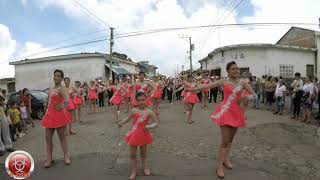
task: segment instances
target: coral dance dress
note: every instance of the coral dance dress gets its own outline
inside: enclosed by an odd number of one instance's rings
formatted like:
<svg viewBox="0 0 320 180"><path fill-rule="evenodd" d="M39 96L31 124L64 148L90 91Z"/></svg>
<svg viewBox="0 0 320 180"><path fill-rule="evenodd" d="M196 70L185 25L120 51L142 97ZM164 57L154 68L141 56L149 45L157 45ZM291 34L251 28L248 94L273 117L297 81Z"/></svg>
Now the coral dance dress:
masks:
<svg viewBox="0 0 320 180"><path fill-rule="evenodd" d="M146 84L145 83L142 87L140 84L137 84L136 87L136 92L143 92L147 94L146 102L146 106L148 107L152 105L152 103L149 96L148 95L149 90ZM137 102L135 98L133 97L131 101L131 105L132 107L136 107L137 106Z"/></svg>
<svg viewBox="0 0 320 180"><path fill-rule="evenodd" d="M49 99L48 108L42 120L41 121L41 125L45 128L58 128L63 127L70 123L72 119L72 117L70 113L65 109L61 110L62 111L57 111L54 106L56 105L54 104L64 104L62 103L66 100L59 94L58 89L54 89L49 92Z"/></svg>
<svg viewBox="0 0 320 180"><path fill-rule="evenodd" d="M72 89L70 89L68 90L69 102L66 108L69 112L70 111L74 110L78 107L77 106L74 101L73 95L74 93Z"/></svg>
<svg viewBox="0 0 320 180"><path fill-rule="evenodd" d="M157 86L156 84L156 89L152 95L151 94L151 98L158 99L162 98L162 91L163 93L161 85L159 83Z"/></svg>
<svg viewBox="0 0 320 180"><path fill-rule="evenodd" d="M239 127L244 127L245 123L245 116L243 111L239 103L241 97L243 92L243 88L241 84L240 83L238 84L234 87L228 83L225 83L223 87L224 93L224 99L216 109L212 115L211 114L211 118L217 125L221 126L228 125L226 126Z"/></svg>
<svg viewBox="0 0 320 180"><path fill-rule="evenodd" d="M201 85L205 85L210 84L210 81L207 79L202 79L200 82ZM208 94L209 93L209 89L206 89L202 90L203 93Z"/></svg>
<svg viewBox="0 0 320 180"><path fill-rule="evenodd" d="M185 103L190 104L195 104L199 102L199 99L196 93L194 92L192 92L188 91L190 92L185 92L184 101ZM195 87L195 84L189 85L191 84L187 84L185 85L186 89L193 88Z"/></svg>
<svg viewBox="0 0 320 180"><path fill-rule="evenodd" d="M74 102L76 105L77 106L81 106L83 103L83 97L82 96L83 92L82 88L78 88L76 94L76 96L74 98Z"/></svg>
<svg viewBox="0 0 320 180"><path fill-rule="evenodd" d="M95 87L90 87L89 90L89 100L92 101L97 100L98 99L97 92L97 88Z"/></svg>
<svg viewBox="0 0 320 180"><path fill-rule="evenodd" d="M127 84L126 89L126 95L125 93L126 98L131 98L133 94L133 85L131 84Z"/></svg>
<svg viewBox="0 0 320 180"><path fill-rule="evenodd" d="M123 89L123 87L122 86L118 86L118 87L113 86L112 88L113 94L112 98L108 101L114 105L118 105L122 103L123 99L121 95L121 93Z"/></svg>
<svg viewBox="0 0 320 180"><path fill-rule="evenodd" d="M142 146L153 143L152 142L152 137L149 131L144 130L144 128L147 124L148 126L149 119L149 115L148 111L143 111L145 112L133 114L133 120L131 128L131 131L127 133L126 137L125 135L125 140L129 145L134 146Z"/></svg>

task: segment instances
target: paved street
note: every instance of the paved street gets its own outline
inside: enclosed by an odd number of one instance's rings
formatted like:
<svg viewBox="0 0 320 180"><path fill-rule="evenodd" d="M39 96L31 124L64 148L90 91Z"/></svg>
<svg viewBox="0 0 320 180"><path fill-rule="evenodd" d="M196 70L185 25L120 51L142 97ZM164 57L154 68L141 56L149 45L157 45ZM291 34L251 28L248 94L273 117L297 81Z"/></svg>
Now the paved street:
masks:
<svg viewBox="0 0 320 180"><path fill-rule="evenodd" d="M274 116L270 111L250 109L248 113L247 127L238 131L231 154L235 169L225 171L227 180L237 180L241 179L254 180L320 180L320 132L316 126L303 124L289 119L285 116ZM70 150L72 157L72 166L66 167L63 163L62 154L58 140L55 136L54 156L57 162L51 169L44 169L41 164L45 158L45 151L44 130L38 126L30 133L14 145L16 149L29 151L36 161L35 171L30 179L35 180L67 180L71 179L84 180L90 179L95 180L105 179L116 180L128 179L129 170L128 147L123 141L118 149L118 129L113 122L113 115L110 108L102 108L97 114L91 115L83 114L85 122L79 125L75 125L78 134L74 136L69 136ZM137 179L160 180L207 180L217 179L215 173L215 155L219 142L219 132L217 127L208 117L213 110L212 103L210 108L204 109L196 105L194 116L195 124L189 125L185 124L182 103L172 104L161 104L160 127L153 131L155 141L149 150L149 163L154 176L148 177L138 176ZM4 170L4 165L5 158L0 158L1 168L0 180L10 179ZM127 125L120 132L123 137L128 129ZM119 159L114 158L119 151Z"/></svg>

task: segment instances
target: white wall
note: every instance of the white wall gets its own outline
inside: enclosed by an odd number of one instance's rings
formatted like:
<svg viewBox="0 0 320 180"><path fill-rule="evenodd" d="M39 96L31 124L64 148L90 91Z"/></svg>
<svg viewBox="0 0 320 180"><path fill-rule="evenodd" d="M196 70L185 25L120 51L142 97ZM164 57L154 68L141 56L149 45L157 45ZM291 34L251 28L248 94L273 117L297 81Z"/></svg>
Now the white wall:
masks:
<svg viewBox="0 0 320 180"><path fill-rule="evenodd" d="M102 58L82 58L80 59L72 59L57 61L45 62L17 65L15 67L16 89L17 91L26 87L30 89L45 89L53 86L53 73L55 69L60 69L64 71L65 76L70 77L72 82L77 80L82 82L87 81L87 82L94 79L98 77L104 77L105 71L105 60Z"/></svg>
<svg viewBox="0 0 320 180"><path fill-rule="evenodd" d="M8 91L7 86L7 84L0 84L0 89L6 89L4 90Z"/></svg>
<svg viewBox="0 0 320 180"><path fill-rule="evenodd" d="M226 77L226 64L231 61L235 61L239 67L249 67L250 71L252 75L260 77L266 73L275 76L279 76L280 64L293 65L294 67L294 72L301 72L302 76L306 76L306 65L310 64L314 65L315 57L315 52L309 51L304 51L291 49L275 48L249 48L244 48L232 49L224 51L223 58L221 52L213 56L212 59L208 60L208 70L221 68L222 77Z"/></svg>

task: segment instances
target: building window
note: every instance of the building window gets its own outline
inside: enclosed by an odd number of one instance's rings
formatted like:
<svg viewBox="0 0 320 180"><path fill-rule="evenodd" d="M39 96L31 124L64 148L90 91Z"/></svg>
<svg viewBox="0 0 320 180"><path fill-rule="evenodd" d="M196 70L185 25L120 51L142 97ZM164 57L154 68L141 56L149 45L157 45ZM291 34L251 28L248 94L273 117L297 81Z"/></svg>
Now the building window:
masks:
<svg viewBox="0 0 320 180"><path fill-rule="evenodd" d="M314 65L312 65L308 64L307 66L306 64L306 75L309 76L313 77L314 75Z"/></svg>
<svg viewBox="0 0 320 180"><path fill-rule="evenodd" d="M280 69L279 72L280 76L287 78L293 77L294 75L294 66L292 65L280 65Z"/></svg>

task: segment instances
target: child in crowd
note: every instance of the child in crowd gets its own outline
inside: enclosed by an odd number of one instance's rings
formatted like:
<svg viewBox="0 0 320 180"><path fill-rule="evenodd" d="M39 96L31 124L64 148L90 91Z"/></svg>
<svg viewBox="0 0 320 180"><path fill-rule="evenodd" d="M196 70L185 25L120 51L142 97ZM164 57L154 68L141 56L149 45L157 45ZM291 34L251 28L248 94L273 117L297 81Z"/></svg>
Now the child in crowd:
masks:
<svg viewBox="0 0 320 180"><path fill-rule="evenodd" d="M137 107L132 109L130 114L127 118L123 120L118 123L119 127L125 124L131 120L133 120L132 124L132 128L130 132L126 135L125 139L130 147L131 170L131 174L129 178L131 180L135 180L137 172L136 171L137 162L136 157L138 147L140 147L140 151L142 164L143 168L143 174L148 177L151 173L147 166L147 145L152 143L152 137L150 133L149 134L149 129L155 129L158 125L157 121L156 116L153 112L146 107L146 103L147 95L143 92L138 92L135 97L137 103ZM151 124L148 123L151 121Z"/></svg>
<svg viewBox="0 0 320 180"><path fill-rule="evenodd" d="M24 103L25 102L21 102L20 107L21 118L21 122L23 130L23 133L26 134L27 132L27 120L28 116L27 112L27 108Z"/></svg>
<svg viewBox="0 0 320 180"><path fill-rule="evenodd" d="M16 140L16 136L20 137L20 138L24 136L23 132L22 134L22 130L21 119L20 112L16 104L16 103L12 105L9 110L9 114L12 124L10 126L10 132L12 141L14 141Z"/></svg>

